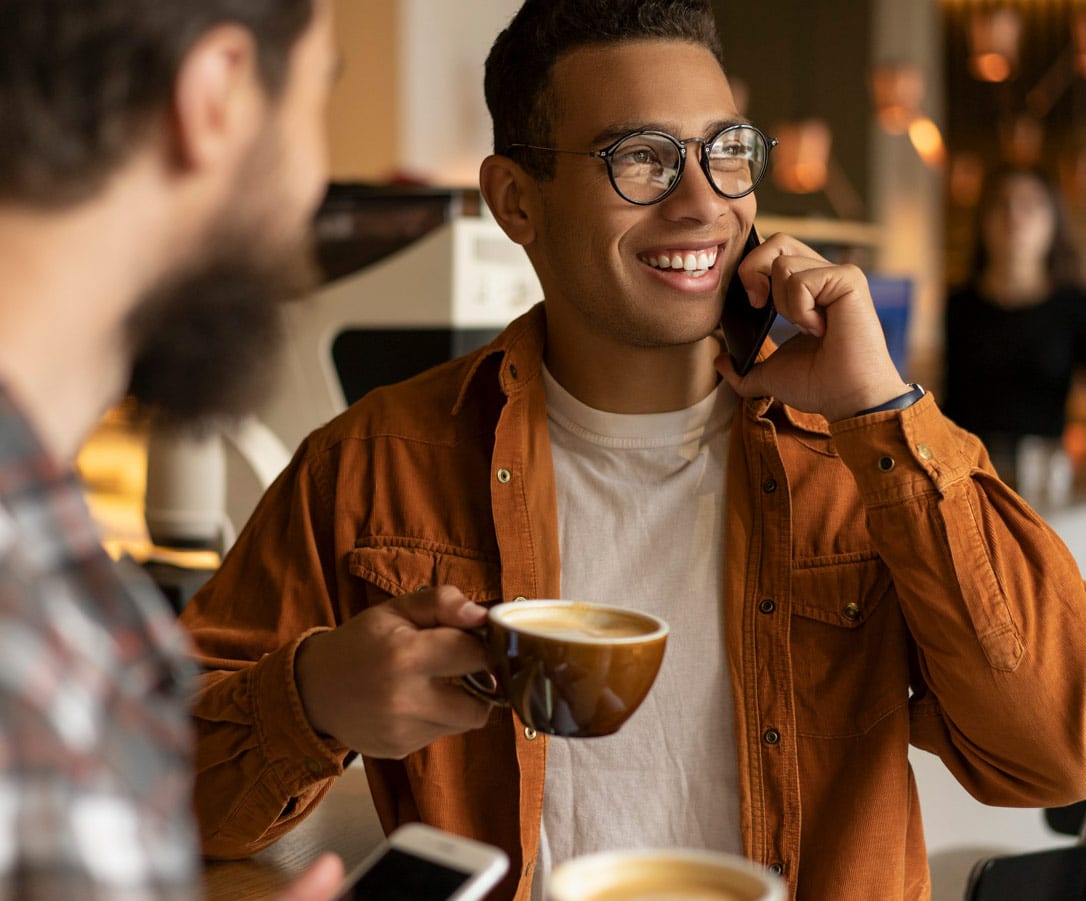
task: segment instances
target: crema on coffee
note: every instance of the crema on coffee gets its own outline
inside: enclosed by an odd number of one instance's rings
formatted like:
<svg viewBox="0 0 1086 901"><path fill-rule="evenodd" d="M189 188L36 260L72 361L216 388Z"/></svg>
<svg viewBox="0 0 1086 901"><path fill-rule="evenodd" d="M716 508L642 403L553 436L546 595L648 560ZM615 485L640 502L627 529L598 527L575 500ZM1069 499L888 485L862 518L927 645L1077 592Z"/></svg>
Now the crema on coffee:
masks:
<svg viewBox="0 0 1086 901"><path fill-rule="evenodd" d="M579 639L602 640L639 637L656 631L658 627L652 620L638 618L622 612L605 610L584 604L574 604L568 607L542 607L508 611L502 619L509 627L559 639L575 640Z"/></svg>

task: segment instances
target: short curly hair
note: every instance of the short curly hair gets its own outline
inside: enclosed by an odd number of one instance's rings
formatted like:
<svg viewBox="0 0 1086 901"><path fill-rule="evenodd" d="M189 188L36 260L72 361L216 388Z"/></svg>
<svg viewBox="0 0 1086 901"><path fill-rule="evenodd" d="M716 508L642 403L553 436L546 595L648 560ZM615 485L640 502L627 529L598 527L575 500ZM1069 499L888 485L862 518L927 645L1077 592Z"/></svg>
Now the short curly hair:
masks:
<svg viewBox="0 0 1086 901"><path fill-rule="evenodd" d="M581 47L648 39L680 40L708 47L723 68L722 48L713 12L708 0L527 0L495 41L486 60L484 86L487 105L492 119L494 152L507 154L514 143L549 145L555 109L551 86L551 70L561 58ZM527 171L540 179L553 176L553 156L520 149L518 158Z"/></svg>
<svg viewBox="0 0 1086 901"><path fill-rule="evenodd" d="M168 106L178 70L187 52L207 30L225 22L236 22L251 30L257 41L259 71L267 89L275 95L286 81L290 50L312 20L315 0L0 0L0 202L26 203L41 206L63 206L94 195Z"/></svg>

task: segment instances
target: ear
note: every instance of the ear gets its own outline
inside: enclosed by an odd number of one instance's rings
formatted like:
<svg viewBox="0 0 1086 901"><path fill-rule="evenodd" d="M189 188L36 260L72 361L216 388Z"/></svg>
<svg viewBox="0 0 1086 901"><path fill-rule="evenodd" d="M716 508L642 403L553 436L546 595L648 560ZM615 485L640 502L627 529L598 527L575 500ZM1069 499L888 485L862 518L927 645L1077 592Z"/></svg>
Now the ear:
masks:
<svg viewBox="0 0 1086 901"><path fill-rule="evenodd" d="M480 168L480 186L484 199L499 225L515 243L526 246L535 241L535 217L538 213L538 189L534 180L516 163L508 157L500 155L492 155L484 159Z"/></svg>
<svg viewBox="0 0 1086 901"><path fill-rule="evenodd" d="M255 134L266 99L257 74L257 51L254 36L240 25L230 23L217 26L206 32L188 52L182 62L175 82L173 119L177 158L183 166L205 167L237 152L239 144L247 146Z"/></svg>

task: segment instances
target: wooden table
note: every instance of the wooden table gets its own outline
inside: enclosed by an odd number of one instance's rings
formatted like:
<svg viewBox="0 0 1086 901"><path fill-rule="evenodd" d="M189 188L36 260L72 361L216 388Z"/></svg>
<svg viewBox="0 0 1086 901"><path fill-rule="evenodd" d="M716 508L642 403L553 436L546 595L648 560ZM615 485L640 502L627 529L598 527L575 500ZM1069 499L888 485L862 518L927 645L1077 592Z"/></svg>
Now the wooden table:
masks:
<svg viewBox="0 0 1086 901"><path fill-rule="evenodd" d="M348 767L316 810L301 824L274 844L246 860L208 862L205 873L208 901L246 901L271 898L323 852L334 851L341 857L348 871L365 857L384 837L378 821L361 763L357 761Z"/></svg>

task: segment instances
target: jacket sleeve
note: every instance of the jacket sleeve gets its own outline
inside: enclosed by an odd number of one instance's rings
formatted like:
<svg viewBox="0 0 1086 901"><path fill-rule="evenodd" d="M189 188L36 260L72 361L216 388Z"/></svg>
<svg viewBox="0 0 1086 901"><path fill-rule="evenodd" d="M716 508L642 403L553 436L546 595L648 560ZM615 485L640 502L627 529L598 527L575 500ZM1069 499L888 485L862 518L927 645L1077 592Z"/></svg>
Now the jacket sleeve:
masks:
<svg viewBox="0 0 1086 901"><path fill-rule="evenodd" d="M330 482L320 479L320 458L307 458L305 444L290 465L266 493L219 570L183 611L182 621L192 634L198 663L204 668L192 706L197 734L195 806L206 856L218 858L245 857L273 842L313 810L344 766L347 750L317 735L308 723L294 681L294 657L300 642L315 630L334 627L338 623Z"/></svg>
<svg viewBox="0 0 1086 901"><path fill-rule="evenodd" d="M1058 806L1086 797L1086 592L1074 558L1053 531L995 475L980 441L943 417L930 394L906 410L848 419L831 426L838 451L859 485L871 538L893 577L905 620L916 644L918 674L913 686L911 738L914 745L939 755L963 786L982 803L1009 806Z"/></svg>

